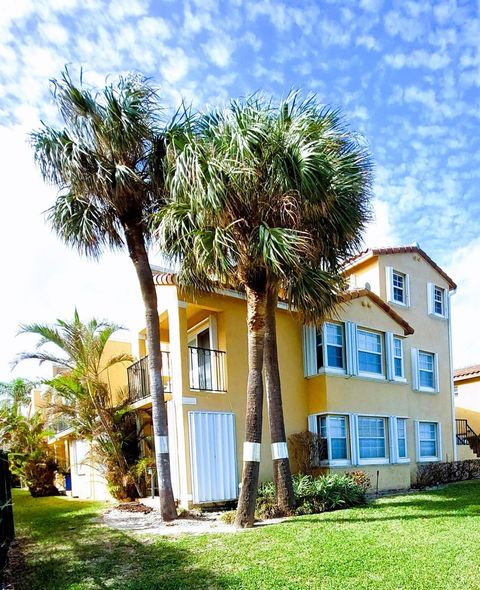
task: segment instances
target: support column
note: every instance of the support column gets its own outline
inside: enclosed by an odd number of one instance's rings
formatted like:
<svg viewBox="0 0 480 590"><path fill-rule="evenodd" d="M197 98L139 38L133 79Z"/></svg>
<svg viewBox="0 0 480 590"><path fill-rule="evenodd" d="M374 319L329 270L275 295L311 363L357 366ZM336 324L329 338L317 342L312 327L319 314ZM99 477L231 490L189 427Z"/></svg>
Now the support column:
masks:
<svg viewBox="0 0 480 590"><path fill-rule="evenodd" d="M168 414L169 422L169 435L171 442L171 462L176 464L172 468L172 478L177 471L178 488L177 493L181 506L187 508L191 495L189 491L190 474L188 429L184 421L183 400L184 392L189 392L189 363L188 352L186 302L175 300L169 306L168 313L169 319L170 355L172 378L172 400L167 404L173 404Z"/></svg>

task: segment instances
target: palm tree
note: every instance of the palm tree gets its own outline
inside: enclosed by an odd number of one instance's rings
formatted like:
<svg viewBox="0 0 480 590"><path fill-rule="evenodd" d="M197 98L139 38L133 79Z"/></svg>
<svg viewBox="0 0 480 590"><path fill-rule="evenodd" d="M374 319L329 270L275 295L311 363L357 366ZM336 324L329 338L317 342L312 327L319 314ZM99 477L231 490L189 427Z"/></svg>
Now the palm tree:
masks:
<svg viewBox="0 0 480 590"><path fill-rule="evenodd" d="M0 404L5 404L9 406L20 407L28 406L31 400L31 390L35 387L36 383L22 377L18 377L7 383L0 383Z"/></svg>
<svg viewBox="0 0 480 590"><path fill-rule="evenodd" d="M81 85L76 87L66 71L59 81L54 81L54 96L65 125L62 130L45 126L31 135L35 155L44 179L59 188L57 199L48 213L48 218L56 233L68 244L88 256L97 257L106 249L127 249L136 271L145 308L147 334L148 360L161 514L163 520L172 520L177 516L171 481L167 425L161 369L159 322L156 291L150 266L147 249L150 237L149 214L163 203L163 181L162 166L165 149L165 135L159 120L160 105L156 92L145 80L137 76L121 77L116 85L108 85L100 93L94 93Z"/></svg>
<svg viewBox="0 0 480 590"><path fill-rule="evenodd" d="M118 427L118 416L128 411L128 405L121 399L116 399L121 392L111 392L105 372L118 364L131 363L132 357L124 353L111 356L106 355L106 346L112 335L122 328L114 323L92 319L87 322L82 322L76 309L72 321L58 320L55 325L36 324L22 325L19 332L37 335L39 339L36 351L19 353L16 358L15 365L26 359L35 359L41 362L51 362L61 371L53 378L42 381L50 388L51 394L47 407L52 426L59 420L65 421L75 434L93 442L95 451L104 458L112 457L109 461L114 464L113 471L120 473L120 478L125 481L125 488L130 479L129 466L123 453L121 431Z"/></svg>
<svg viewBox="0 0 480 590"><path fill-rule="evenodd" d="M236 519L237 527L252 526L258 482L263 398L262 370L265 358L267 373L266 385L278 501L285 511L291 510L294 504L283 417L275 331L275 312L279 295L307 321L320 322L336 303L342 282L338 273L342 258L358 246L361 230L368 218L370 168L368 155L356 137L345 128L336 112L319 108L315 98L301 101L293 94L276 106L255 96L240 102L233 102L229 109L201 117L186 146L169 157L168 185L172 201L160 214L158 234L161 246L179 262L178 283L197 288L212 288L219 285L245 290L247 305L248 355L249 365L243 475Z"/></svg>

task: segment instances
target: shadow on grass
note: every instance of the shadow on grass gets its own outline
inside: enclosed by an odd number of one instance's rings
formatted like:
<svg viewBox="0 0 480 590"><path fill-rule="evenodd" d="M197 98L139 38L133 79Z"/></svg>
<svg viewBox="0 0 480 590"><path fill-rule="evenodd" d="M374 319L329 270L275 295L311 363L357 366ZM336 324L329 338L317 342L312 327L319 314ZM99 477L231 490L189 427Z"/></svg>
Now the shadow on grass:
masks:
<svg viewBox="0 0 480 590"><path fill-rule="evenodd" d="M15 590L56 590L79 589L164 590L218 590L226 588L239 587L232 576L222 576L205 568L197 567L190 551L176 545L175 541L155 540L155 544L144 543L124 533L112 533L106 529L97 527L95 532L72 533L69 537L57 538L54 546L48 549L40 546L26 538L20 540L14 548L12 563L8 578Z"/></svg>

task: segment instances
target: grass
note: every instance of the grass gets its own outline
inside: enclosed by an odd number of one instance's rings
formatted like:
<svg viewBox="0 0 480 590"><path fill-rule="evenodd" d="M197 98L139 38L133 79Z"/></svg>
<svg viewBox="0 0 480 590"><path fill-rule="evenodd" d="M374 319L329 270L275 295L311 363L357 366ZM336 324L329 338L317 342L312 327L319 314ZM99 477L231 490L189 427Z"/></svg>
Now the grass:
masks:
<svg viewBox="0 0 480 590"><path fill-rule="evenodd" d="M480 589L480 482L465 482L432 492L384 498L367 507L296 518L286 522L236 534L146 538L111 530L100 524L98 519L104 504L61 498L32 499L24 492L15 492L15 512L17 529L25 562L14 564L18 574L17 590L80 590L101 589L142 590L200 590L237 589L242 590L379 589L383 590Z"/></svg>

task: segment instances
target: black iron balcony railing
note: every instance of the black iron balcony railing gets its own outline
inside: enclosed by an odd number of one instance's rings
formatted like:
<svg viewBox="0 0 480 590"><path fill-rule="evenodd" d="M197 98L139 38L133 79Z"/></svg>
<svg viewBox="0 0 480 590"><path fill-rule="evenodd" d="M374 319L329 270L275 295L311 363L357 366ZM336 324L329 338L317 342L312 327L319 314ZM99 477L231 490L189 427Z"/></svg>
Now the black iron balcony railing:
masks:
<svg viewBox="0 0 480 590"><path fill-rule="evenodd" d="M201 390L217 392L226 392L225 363L226 352L217 350L194 347L189 347L190 390Z"/></svg>
<svg viewBox="0 0 480 590"><path fill-rule="evenodd" d="M476 434L474 430L470 427L466 419L456 419L456 437L458 445L469 445L473 452L478 456L480 456L480 436Z"/></svg>
<svg viewBox="0 0 480 590"><path fill-rule="evenodd" d="M150 396L150 390L148 370L148 355L141 359L130 366L127 370L129 393L130 402L135 402ZM165 392L172 392L171 383L170 354L168 351L162 351L162 378Z"/></svg>

